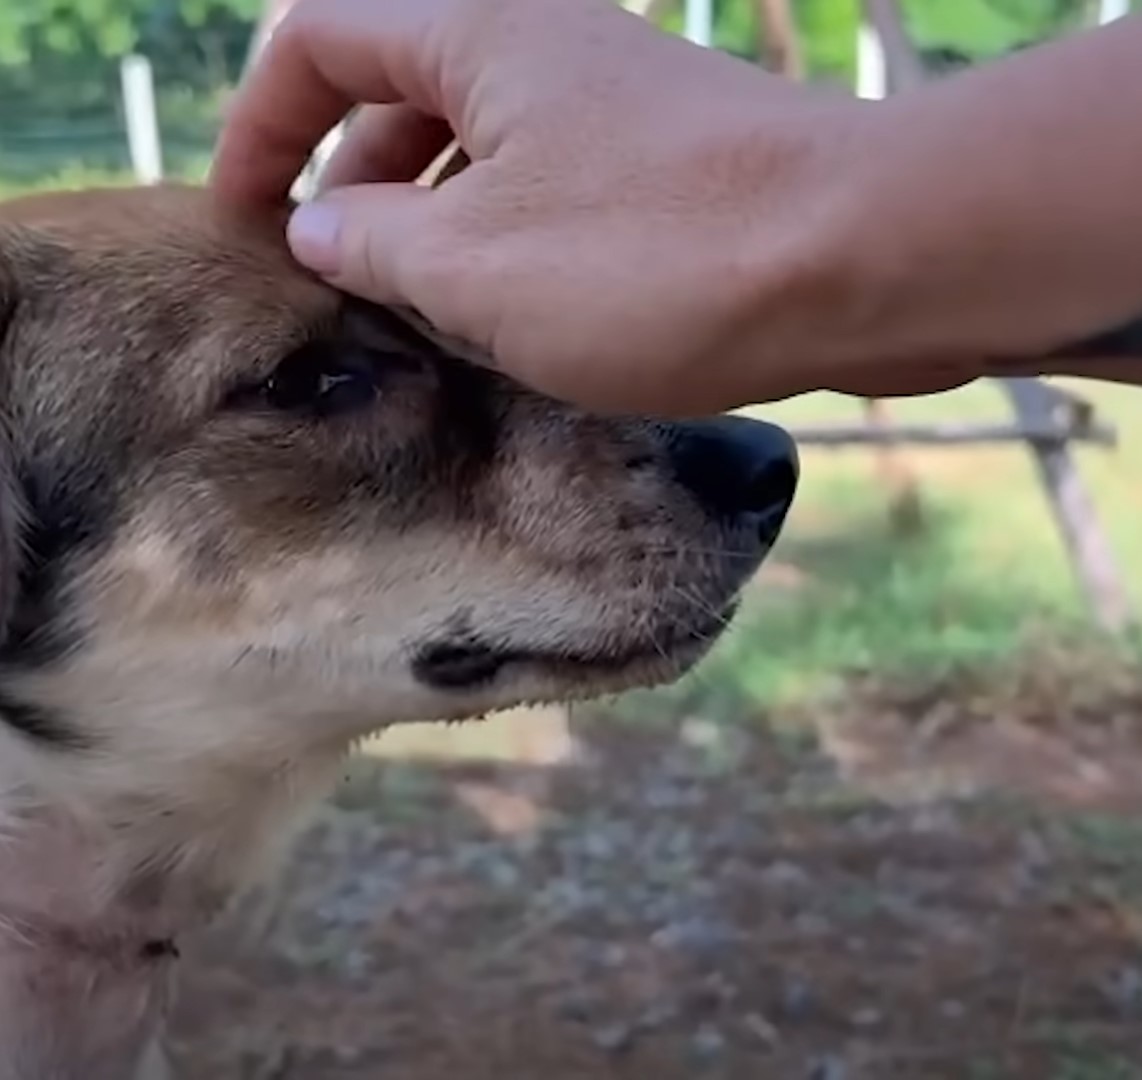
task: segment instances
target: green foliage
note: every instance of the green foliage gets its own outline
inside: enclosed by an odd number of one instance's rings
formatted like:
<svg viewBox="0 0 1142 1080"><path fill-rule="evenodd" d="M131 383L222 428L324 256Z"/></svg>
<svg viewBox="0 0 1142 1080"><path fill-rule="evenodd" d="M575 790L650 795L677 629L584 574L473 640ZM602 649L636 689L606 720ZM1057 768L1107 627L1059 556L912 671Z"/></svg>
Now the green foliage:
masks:
<svg viewBox="0 0 1142 1080"><path fill-rule="evenodd" d="M1063 33L1080 25L1090 6L1085 0L956 0L953 4L922 0L904 0L904 7L911 28L920 44L958 47L971 56L981 58L1002 53L1020 45L1037 42Z"/></svg>
<svg viewBox="0 0 1142 1080"><path fill-rule="evenodd" d="M0 0L0 184L8 188L27 186L60 175L116 173L128 170L126 131L121 107L118 59L132 49L145 53L154 64L166 162L173 173L197 173L216 133L219 96L241 70L259 0L59 0Z"/></svg>
<svg viewBox="0 0 1142 1080"><path fill-rule="evenodd" d="M91 54L103 57L118 57L138 46L143 41L176 27L202 28L219 19L249 22L256 17L260 8L259 0L0 0L0 64L10 65L27 64L46 53L59 53L72 56Z"/></svg>
<svg viewBox="0 0 1142 1080"><path fill-rule="evenodd" d="M799 30L802 36L809 70L815 77L832 79L851 85L855 79L856 56L855 43L859 20L858 0L802 0L794 6Z"/></svg>
<svg viewBox="0 0 1142 1080"><path fill-rule="evenodd" d="M909 26L922 48L952 48L974 60L996 56L1020 45L1046 39L1078 26L1091 10L1088 0L901 0ZM811 76L851 86L855 74L856 54L855 43L862 12L861 0L791 0ZM758 0L715 0L715 46L739 55L755 59L759 52ZM682 0L677 0L664 25L675 32L682 30Z"/></svg>

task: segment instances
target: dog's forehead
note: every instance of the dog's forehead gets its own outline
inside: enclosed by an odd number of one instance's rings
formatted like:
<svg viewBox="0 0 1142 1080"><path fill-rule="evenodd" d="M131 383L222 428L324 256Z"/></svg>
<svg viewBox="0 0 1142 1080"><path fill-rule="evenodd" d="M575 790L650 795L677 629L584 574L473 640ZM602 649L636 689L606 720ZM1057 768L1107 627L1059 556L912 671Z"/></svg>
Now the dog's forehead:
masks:
<svg viewBox="0 0 1142 1080"><path fill-rule="evenodd" d="M157 300L164 296L184 307L224 306L231 318L239 309L249 321L271 323L285 315L302 320L318 316L337 302L334 293L303 270L291 257L283 236L288 207L251 209L221 203L206 189L163 184L152 188L110 189L31 196L0 204L0 247L6 231L13 236L18 275L20 247L34 249L40 240L68 253L68 259L38 263L38 274L56 278L49 283L56 288L64 283L80 308L87 293L105 301L108 290L142 293Z"/></svg>

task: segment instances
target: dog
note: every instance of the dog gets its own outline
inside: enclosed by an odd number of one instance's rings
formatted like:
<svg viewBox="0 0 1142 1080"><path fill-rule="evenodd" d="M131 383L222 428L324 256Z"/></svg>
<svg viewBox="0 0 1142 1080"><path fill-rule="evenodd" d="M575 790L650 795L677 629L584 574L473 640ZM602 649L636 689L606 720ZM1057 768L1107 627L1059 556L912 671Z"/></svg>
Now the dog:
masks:
<svg viewBox="0 0 1142 1080"><path fill-rule="evenodd" d="M783 429L738 417L682 422L590 415L515 385L413 315L348 299L299 269L283 244L284 215L240 213L201 189L173 186L36 196L0 205L0 911L0 1080L118 1080L165 1075L161 1031L181 939L207 925L287 843L292 829L335 782L344 756L362 736L402 721L472 717L527 701L579 699L672 680L697 662L733 616L737 596L776 540L799 483L796 449Z"/></svg>

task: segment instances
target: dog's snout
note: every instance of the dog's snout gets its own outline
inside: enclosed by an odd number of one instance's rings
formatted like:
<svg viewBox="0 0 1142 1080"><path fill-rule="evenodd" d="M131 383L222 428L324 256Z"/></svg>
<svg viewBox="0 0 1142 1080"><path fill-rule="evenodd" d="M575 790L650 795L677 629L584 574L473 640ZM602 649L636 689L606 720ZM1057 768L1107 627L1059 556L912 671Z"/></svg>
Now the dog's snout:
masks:
<svg viewBox="0 0 1142 1080"><path fill-rule="evenodd" d="M759 539L768 546L777 538L795 494L799 473L798 455L792 439L784 430L771 424L734 416L677 425L671 444L671 455L677 477L714 516L747 522L758 530Z"/></svg>

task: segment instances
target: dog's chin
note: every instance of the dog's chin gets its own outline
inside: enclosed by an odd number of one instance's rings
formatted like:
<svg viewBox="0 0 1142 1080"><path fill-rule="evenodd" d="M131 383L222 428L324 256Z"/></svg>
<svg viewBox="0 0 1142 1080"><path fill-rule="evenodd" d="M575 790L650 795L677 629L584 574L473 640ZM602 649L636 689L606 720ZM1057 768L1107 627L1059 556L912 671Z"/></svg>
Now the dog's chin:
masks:
<svg viewBox="0 0 1142 1080"><path fill-rule="evenodd" d="M462 642L442 641L427 645L416 657L412 667L419 682L441 694L455 697L462 711L462 701L507 698L500 706L590 700L636 689L646 689L676 682L703 659L725 630L737 607L731 605L703 624L661 631L656 635L608 648L580 648L530 649L476 640Z"/></svg>

